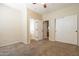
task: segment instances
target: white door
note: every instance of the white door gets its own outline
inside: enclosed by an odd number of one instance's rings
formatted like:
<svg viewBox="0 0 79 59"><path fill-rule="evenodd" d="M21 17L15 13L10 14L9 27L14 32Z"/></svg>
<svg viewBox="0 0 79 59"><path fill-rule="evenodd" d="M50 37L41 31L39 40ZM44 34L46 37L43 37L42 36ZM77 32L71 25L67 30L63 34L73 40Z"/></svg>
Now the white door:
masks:
<svg viewBox="0 0 79 59"><path fill-rule="evenodd" d="M34 31L35 39L38 40L42 40L43 38L43 21L41 20L35 20L34 28L35 30Z"/></svg>
<svg viewBox="0 0 79 59"><path fill-rule="evenodd" d="M48 38L47 36L48 26L47 28L48 24L47 21L44 21L43 24L43 39L47 39Z"/></svg>
<svg viewBox="0 0 79 59"><path fill-rule="evenodd" d="M76 33L77 29L77 15L70 15L72 16L67 16L63 18L57 19L56 20L56 39L55 37L56 41L64 42L64 43L77 44L77 31Z"/></svg>

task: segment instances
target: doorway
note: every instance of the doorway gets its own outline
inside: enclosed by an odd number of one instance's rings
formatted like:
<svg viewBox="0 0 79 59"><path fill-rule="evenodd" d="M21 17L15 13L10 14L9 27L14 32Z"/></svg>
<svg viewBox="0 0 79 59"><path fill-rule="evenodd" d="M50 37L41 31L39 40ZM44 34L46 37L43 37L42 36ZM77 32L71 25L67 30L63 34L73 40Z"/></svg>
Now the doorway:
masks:
<svg viewBox="0 0 79 59"><path fill-rule="evenodd" d="M43 21L43 39L45 40L49 40L49 21Z"/></svg>

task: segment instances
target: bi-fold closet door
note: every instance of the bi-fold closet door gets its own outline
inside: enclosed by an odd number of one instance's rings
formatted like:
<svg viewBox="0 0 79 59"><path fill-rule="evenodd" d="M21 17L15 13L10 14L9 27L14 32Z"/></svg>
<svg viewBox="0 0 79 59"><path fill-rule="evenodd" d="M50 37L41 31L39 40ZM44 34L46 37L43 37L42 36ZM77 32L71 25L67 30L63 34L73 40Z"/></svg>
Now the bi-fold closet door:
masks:
<svg viewBox="0 0 79 59"><path fill-rule="evenodd" d="M55 40L61 42L72 44L78 45L77 44L77 15L69 15L71 16L67 16L56 19L56 27L55 36Z"/></svg>
<svg viewBox="0 0 79 59"><path fill-rule="evenodd" d="M43 39L43 21L42 20L30 18L30 36L31 38L29 39L41 40Z"/></svg>
<svg viewBox="0 0 79 59"><path fill-rule="evenodd" d="M42 40L43 38L43 21L41 20L35 20L34 29L34 35L36 40Z"/></svg>

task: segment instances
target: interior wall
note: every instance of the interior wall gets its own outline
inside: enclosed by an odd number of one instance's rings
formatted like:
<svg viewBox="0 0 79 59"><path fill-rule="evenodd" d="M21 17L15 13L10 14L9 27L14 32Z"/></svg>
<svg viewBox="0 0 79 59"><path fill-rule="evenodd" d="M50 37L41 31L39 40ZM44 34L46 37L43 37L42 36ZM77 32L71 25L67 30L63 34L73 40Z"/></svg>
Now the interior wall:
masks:
<svg viewBox="0 0 79 59"><path fill-rule="evenodd" d="M20 22L19 18L20 16L20 12L16 10L2 4L1 6L0 4L0 46L3 46L15 43L20 42L21 42L21 37L20 26Z"/></svg>
<svg viewBox="0 0 79 59"><path fill-rule="evenodd" d="M20 35L21 42L25 43L25 44L29 43L27 41L27 4L25 3L7 3L5 4L15 10L19 11L20 12L19 16L20 15L19 19L20 23L19 22L20 26L20 30L21 36Z"/></svg>
<svg viewBox="0 0 79 59"><path fill-rule="evenodd" d="M29 9L27 9L27 19L28 17L27 22L28 22L27 25L28 23L27 28L28 38L28 42L30 42L30 40L32 37L32 36L29 30L30 30L30 20L29 22L30 17L36 20L42 20L42 15L39 14Z"/></svg>
<svg viewBox="0 0 79 59"><path fill-rule="evenodd" d="M35 19L42 20L42 15L39 14L35 12L28 8L27 10L28 12L27 11L28 16L29 16Z"/></svg>
<svg viewBox="0 0 79 59"><path fill-rule="evenodd" d="M63 17L68 15L77 14L79 13L79 6L77 5L78 6L73 6L65 7L61 9L54 11L53 11L50 13L43 15L43 20L47 20L48 18L49 22L49 40L54 41L55 41L55 19L58 18Z"/></svg>

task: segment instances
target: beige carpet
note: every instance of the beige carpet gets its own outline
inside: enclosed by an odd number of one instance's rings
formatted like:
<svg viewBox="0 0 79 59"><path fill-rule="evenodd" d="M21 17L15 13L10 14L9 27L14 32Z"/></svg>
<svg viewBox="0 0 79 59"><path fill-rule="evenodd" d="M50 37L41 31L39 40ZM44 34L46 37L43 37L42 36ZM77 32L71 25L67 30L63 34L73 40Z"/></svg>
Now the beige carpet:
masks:
<svg viewBox="0 0 79 59"><path fill-rule="evenodd" d="M12 45L6 46L0 48L0 55L3 56L75 56L79 55L79 47L75 45L68 44L59 42L54 42L46 40L37 41L31 40L31 43L27 45L23 43L17 43Z"/></svg>

